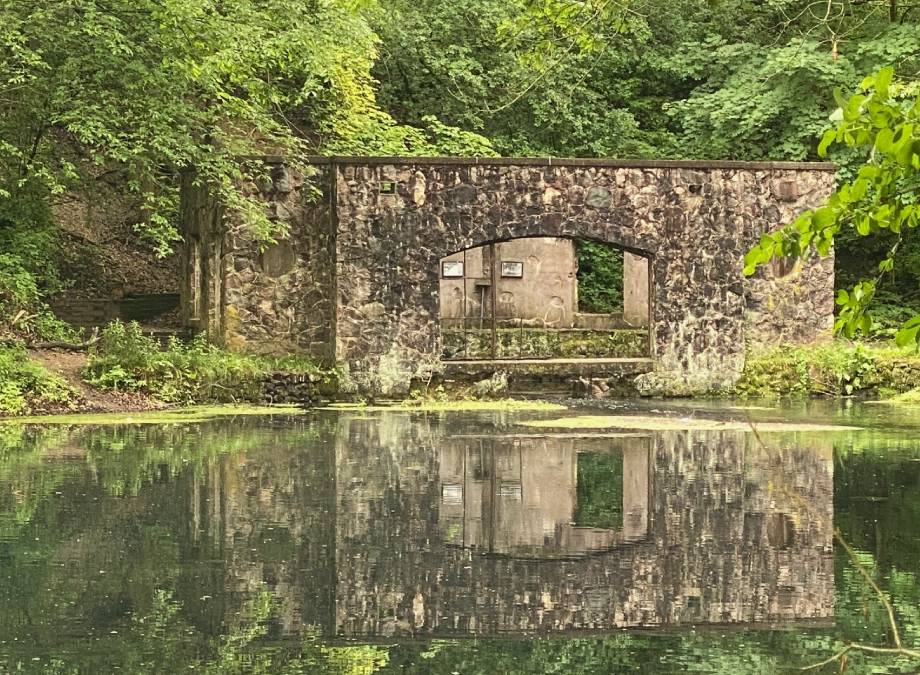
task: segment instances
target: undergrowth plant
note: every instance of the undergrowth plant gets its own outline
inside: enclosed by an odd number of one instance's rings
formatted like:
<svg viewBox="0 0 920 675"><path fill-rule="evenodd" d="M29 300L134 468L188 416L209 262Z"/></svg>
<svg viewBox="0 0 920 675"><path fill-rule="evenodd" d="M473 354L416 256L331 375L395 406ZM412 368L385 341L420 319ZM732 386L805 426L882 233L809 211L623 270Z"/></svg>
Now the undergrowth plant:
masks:
<svg viewBox="0 0 920 675"><path fill-rule="evenodd" d="M172 337L164 348L152 337L145 334L136 322L124 323L115 320L103 329L99 345L91 354L83 375L89 384L103 389L147 393L162 401L177 403L250 401L261 399L265 378L272 373L281 372L321 376L325 373L311 361L299 356L274 357L233 353L206 342L202 335L186 343Z"/></svg>
<svg viewBox="0 0 920 675"><path fill-rule="evenodd" d="M26 350L18 346L10 347L0 347L0 415L15 415L71 407L77 397L73 390L63 378L50 372L41 364L30 359Z"/></svg>
<svg viewBox="0 0 920 675"><path fill-rule="evenodd" d="M748 354L744 372L735 387L733 394L748 397L790 397L871 395L909 390L920 378L920 355L908 350L879 345L852 343L840 341L821 346L795 347L785 346Z"/></svg>

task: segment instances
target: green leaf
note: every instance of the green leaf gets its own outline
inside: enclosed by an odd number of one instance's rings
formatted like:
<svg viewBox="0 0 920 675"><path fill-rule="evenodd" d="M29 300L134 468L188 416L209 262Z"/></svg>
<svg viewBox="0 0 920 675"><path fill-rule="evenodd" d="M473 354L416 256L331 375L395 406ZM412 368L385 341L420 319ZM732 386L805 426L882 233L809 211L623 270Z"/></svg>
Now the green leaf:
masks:
<svg viewBox="0 0 920 675"><path fill-rule="evenodd" d="M837 135L835 129L830 129L825 131L818 146L817 152L820 157L824 157L827 155L827 151L830 145L835 142ZM841 115L842 118L842 111L840 111Z"/></svg>
<svg viewBox="0 0 920 675"><path fill-rule="evenodd" d="M876 75L874 84L876 92L883 97L887 97L889 88L894 74L894 68L891 66L886 66L878 71Z"/></svg>
<svg viewBox="0 0 920 675"><path fill-rule="evenodd" d="M885 128L880 130L876 137L875 146L880 152L887 154L892 150L895 132L889 128Z"/></svg>
<svg viewBox="0 0 920 675"><path fill-rule="evenodd" d="M917 315L905 322L897 333L895 338L896 344L903 347L917 344L920 340L920 315Z"/></svg>

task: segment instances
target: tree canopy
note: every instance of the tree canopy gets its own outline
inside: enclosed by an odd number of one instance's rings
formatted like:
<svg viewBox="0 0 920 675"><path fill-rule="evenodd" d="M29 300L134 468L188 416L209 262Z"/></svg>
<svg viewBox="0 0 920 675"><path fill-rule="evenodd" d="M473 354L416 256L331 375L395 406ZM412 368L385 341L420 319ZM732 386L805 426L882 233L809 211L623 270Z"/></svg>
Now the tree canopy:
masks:
<svg viewBox="0 0 920 675"><path fill-rule="evenodd" d="M177 175L193 165L201 178L218 187L230 209L244 212L259 236L270 240L274 227L236 187L265 170L253 157L268 154L523 155L796 160L818 158L817 140L836 106L831 91L854 89L866 74L891 65L899 81L915 81L920 71L920 2L913 0L728 1L724 0L469 0L461 4L415 0L93 0L0 0L0 303L12 314L54 288L58 281L47 263L57 230L55 208L67 196L105 183L132 197L135 237L164 256L176 244ZM891 262L897 279L874 296L898 308L920 308L920 247L904 236ZM884 254L884 245L842 231L837 239L840 278L850 284L867 274L865 248ZM862 145L844 142L830 149L846 180L860 171Z"/></svg>

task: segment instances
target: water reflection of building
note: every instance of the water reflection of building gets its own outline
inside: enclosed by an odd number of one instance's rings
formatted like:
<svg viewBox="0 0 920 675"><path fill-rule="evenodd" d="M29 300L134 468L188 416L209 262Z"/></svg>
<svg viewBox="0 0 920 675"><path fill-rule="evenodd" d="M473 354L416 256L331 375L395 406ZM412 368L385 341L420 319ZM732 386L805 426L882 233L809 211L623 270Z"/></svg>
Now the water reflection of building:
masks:
<svg viewBox="0 0 920 675"><path fill-rule="evenodd" d="M485 552L543 558L574 556L611 549L618 543L640 540L646 536L648 507L648 438L512 436L487 435L447 438L439 448L440 505L438 522L448 543ZM598 524L578 508L578 480L586 471L579 472L579 456L589 452L606 467L615 467L601 476L614 475L620 483L599 497L615 496L618 503L600 504L597 510L606 508L610 522Z"/></svg>
<svg viewBox="0 0 920 675"><path fill-rule="evenodd" d="M218 551L202 554L224 559L225 573L210 593L223 596L223 616L231 616L237 599L266 582L281 599L277 622L282 633L298 632L308 626L345 636L494 634L521 631L570 631L684 624L782 622L833 616L832 514L832 466L829 449L794 446L765 449L743 432L673 432L621 437L458 436L441 421L389 416L342 419L338 428L319 443L288 453L274 452L228 467L198 488L221 506L219 517L203 518L204 540L221 542Z"/></svg>

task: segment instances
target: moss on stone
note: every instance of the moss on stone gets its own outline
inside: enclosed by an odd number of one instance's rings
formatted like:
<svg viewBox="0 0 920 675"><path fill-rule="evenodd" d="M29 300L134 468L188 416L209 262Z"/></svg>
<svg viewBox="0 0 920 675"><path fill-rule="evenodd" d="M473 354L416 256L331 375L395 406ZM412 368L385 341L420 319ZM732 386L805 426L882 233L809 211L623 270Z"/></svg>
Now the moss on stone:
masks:
<svg viewBox="0 0 920 675"><path fill-rule="evenodd" d="M598 330L576 329L559 329L524 327L523 329L513 328L501 328L497 329L496 358L627 358L640 357L648 353L648 334L646 330L628 329ZM492 358L492 336L490 328L478 329L449 329L441 331L445 355L455 358Z"/></svg>
<svg viewBox="0 0 920 675"><path fill-rule="evenodd" d="M883 344L837 341L826 345L793 347L787 346L749 352L743 372L731 393L743 397L788 397L874 395L886 390L894 395L913 389L920 380L920 353Z"/></svg>
<svg viewBox="0 0 920 675"><path fill-rule="evenodd" d="M875 401L875 403L888 403L896 405L913 406L920 406L920 387L918 387L902 393L879 401Z"/></svg>

